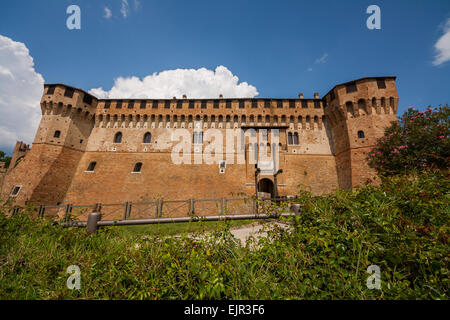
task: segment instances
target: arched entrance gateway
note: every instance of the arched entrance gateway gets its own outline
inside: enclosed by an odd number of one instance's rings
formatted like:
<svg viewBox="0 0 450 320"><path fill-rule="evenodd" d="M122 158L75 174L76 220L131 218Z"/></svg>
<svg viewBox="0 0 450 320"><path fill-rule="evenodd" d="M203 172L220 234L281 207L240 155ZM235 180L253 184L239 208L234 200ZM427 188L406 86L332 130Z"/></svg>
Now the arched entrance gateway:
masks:
<svg viewBox="0 0 450 320"><path fill-rule="evenodd" d="M274 196L274 186L273 181L267 178L262 178L258 183L258 192L262 192L270 194L270 198L273 198Z"/></svg>

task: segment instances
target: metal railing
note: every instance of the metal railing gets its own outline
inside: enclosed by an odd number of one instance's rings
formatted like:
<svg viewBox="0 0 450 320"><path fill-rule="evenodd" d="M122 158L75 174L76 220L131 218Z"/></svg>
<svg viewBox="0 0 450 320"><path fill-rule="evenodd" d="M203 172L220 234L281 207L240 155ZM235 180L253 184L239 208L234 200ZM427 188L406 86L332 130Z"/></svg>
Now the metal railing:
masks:
<svg viewBox="0 0 450 320"><path fill-rule="evenodd" d="M242 198L223 198L201 199L173 200L160 199L144 202L130 202L111 204L103 204L99 203L87 205L75 205L71 204L40 206L38 210L38 216L59 220L62 226L87 226L89 215L94 212L100 214L97 226L116 225L131 225L175 222L233 220L274 218L282 216L292 216L298 214L298 204L295 211L288 205L297 198L282 198L260 199L240 197ZM21 207L13 207L12 214L19 212Z"/></svg>

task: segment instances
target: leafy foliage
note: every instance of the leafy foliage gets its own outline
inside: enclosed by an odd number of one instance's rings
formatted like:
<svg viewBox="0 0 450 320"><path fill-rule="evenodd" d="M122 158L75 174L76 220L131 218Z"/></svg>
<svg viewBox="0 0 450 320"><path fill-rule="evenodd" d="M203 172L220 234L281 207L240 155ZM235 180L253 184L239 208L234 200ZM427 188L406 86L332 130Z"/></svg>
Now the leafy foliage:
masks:
<svg viewBox="0 0 450 320"><path fill-rule="evenodd" d="M83 229L62 228L48 221L30 218L29 214L16 214L9 218L0 213L0 299L418 299L448 299L449 277L449 177L443 172L431 172L421 175L409 175L388 177L381 186L365 186L353 191L339 191L332 195L314 196L307 192L299 192L299 202L302 206L302 214L289 221L294 224L290 231L281 228L270 231L268 237L248 243L246 247L239 246L229 232L229 225L224 223L221 229L208 236L203 235L159 238L153 235L121 233L120 227L101 228L96 234L88 236ZM78 265L81 270L81 289L72 291L66 288L67 277L66 270L69 265ZM369 290L366 285L368 266L375 264L381 268L381 290Z"/></svg>
<svg viewBox="0 0 450 320"><path fill-rule="evenodd" d="M383 175L390 174L397 174L407 172L433 168L447 169L449 167L450 153L450 133L449 129L450 113L450 108L447 106L432 109L431 107L422 112L418 111L413 108L408 109L399 120L386 129L384 137L378 140L377 144L368 155L368 161L370 166L376 169L378 173Z"/></svg>
<svg viewBox="0 0 450 320"><path fill-rule="evenodd" d="M7 156L4 152L0 150L0 162L5 162L5 167L8 168L11 160L11 157Z"/></svg>

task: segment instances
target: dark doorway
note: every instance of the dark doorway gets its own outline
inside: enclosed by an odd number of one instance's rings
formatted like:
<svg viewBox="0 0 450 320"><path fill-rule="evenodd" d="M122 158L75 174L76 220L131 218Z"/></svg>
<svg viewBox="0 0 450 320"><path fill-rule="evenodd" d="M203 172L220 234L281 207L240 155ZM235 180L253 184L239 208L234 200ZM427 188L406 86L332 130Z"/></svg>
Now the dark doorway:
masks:
<svg viewBox="0 0 450 320"><path fill-rule="evenodd" d="M270 179L264 178L258 182L258 191L261 192L269 193L271 198L275 197L274 196L274 186L273 182Z"/></svg>

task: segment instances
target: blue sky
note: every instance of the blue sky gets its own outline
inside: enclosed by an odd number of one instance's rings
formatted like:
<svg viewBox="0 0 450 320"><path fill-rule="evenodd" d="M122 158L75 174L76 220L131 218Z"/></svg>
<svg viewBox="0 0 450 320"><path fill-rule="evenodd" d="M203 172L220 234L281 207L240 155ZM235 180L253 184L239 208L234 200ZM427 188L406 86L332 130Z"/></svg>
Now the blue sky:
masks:
<svg viewBox="0 0 450 320"><path fill-rule="evenodd" d="M117 77L143 77L158 72L180 68L186 69L203 67L213 70L221 64L242 80L257 88L260 97L296 97L300 91L310 98L316 90L322 96L336 84L365 76L396 75L400 100L399 114L412 105L421 109L428 105L448 104L449 100L450 60L438 66L432 64L436 53L433 45L444 35L444 25L450 17L450 0L417 1L413 0L378 1L320 1L202 0L180 1L168 0L162 1L128 0L128 10L125 18L121 12L123 0L59 0L29 1L15 0L0 2L0 34L25 45L33 58L36 72L40 73L47 83L65 83L87 90L98 87L109 90ZM76 3L81 9L81 30L67 30L66 25L66 7ZM376 3L381 9L381 30L369 30L366 26L366 7ZM105 18L105 6L111 11L111 18Z"/></svg>

